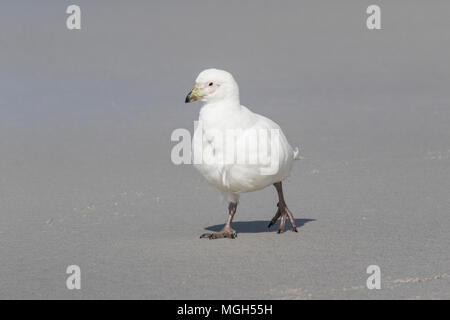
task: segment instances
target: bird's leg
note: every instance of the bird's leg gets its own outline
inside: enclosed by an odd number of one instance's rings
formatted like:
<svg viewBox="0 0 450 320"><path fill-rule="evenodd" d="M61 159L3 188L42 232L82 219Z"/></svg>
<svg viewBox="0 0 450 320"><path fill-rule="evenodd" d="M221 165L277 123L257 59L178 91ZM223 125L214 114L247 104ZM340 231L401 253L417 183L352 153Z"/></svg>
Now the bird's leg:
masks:
<svg viewBox="0 0 450 320"><path fill-rule="evenodd" d="M268 226L268 228L269 228L275 224L278 219L281 215L281 212L279 202L277 205L278 208L277 211L275 215L272 219Z"/></svg>
<svg viewBox="0 0 450 320"><path fill-rule="evenodd" d="M277 191L279 199L278 208L278 209L275 215L272 219L268 227L270 228L281 216L280 223L280 227L277 233L281 233L285 231L286 218L289 218L290 223L293 231L298 232L296 227L295 220L292 213L289 210L285 202L282 188L282 184L283 183L279 182L274 184L275 187Z"/></svg>
<svg viewBox="0 0 450 320"><path fill-rule="evenodd" d="M200 238L218 239L219 238L229 238L233 239L237 237L237 235L236 231L231 228L231 224L237 208L237 203L230 202L228 208L229 212L227 221L224 227L221 231L213 233L206 233L200 236Z"/></svg>

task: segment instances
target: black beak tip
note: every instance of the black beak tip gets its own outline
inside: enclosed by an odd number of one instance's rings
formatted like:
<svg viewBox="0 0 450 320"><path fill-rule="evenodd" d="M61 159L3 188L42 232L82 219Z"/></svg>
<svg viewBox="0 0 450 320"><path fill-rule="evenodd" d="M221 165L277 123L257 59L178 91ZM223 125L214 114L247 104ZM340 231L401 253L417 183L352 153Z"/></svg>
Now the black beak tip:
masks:
<svg viewBox="0 0 450 320"><path fill-rule="evenodd" d="M185 101L185 103L190 103L191 101L190 97L191 93L191 92L186 96Z"/></svg>

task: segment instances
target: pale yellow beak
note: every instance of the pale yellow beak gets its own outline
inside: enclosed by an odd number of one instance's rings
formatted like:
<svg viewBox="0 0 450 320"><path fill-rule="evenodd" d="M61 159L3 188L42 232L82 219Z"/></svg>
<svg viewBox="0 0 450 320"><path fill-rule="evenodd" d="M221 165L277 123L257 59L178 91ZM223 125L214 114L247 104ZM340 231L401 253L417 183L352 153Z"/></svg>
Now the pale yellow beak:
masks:
<svg viewBox="0 0 450 320"><path fill-rule="evenodd" d="M199 100L203 97L202 90L197 87L197 84L192 91L186 96L185 103L190 103L190 102Z"/></svg>

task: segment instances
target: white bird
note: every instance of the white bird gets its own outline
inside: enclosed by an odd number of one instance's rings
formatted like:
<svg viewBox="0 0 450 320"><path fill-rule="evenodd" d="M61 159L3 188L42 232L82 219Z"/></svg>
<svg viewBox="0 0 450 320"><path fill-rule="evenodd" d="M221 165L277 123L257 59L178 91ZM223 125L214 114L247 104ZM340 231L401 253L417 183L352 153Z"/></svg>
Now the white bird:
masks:
<svg viewBox="0 0 450 320"><path fill-rule="evenodd" d="M278 209L268 226L269 228L281 217L278 233L284 232L286 219L290 221L293 231L297 232L295 221L285 202L283 195L282 181L288 177L294 160L298 159L298 150L291 147L278 124L263 116L255 113L240 104L238 85L231 74L225 71L216 69L208 69L203 71L198 75L194 89L187 95L185 103L200 100L204 102L199 115L199 121L194 133L193 142L194 165L211 185L218 189L229 202L229 213L227 221L223 229L219 232L202 234L201 238L215 239L220 238L236 238L237 234L231 227L232 220L236 212L240 194L262 189L270 185L274 185L279 196Z"/></svg>

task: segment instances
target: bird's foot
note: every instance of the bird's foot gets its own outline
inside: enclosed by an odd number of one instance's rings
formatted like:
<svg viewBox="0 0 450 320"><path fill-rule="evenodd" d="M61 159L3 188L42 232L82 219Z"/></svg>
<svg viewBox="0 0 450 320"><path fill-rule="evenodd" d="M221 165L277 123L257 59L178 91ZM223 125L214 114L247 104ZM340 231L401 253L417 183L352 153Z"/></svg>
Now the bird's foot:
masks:
<svg viewBox="0 0 450 320"><path fill-rule="evenodd" d="M272 227L277 221L280 217L280 226L277 232L279 234L283 233L285 230L286 220L289 219L292 229L293 232L298 232L297 227L296 229L295 221L292 214L287 207L288 206L278 204L278 209L275 215L272 219L268 226L268 228Z"/></svg>
<svg viewBox="0 0 450 320"><path fill-rule="evenodd" d="M237 238L237 234L236 231L231 228L226 228L226 227L219 232L210 233L206 233L201 235L200 238L207 238L211 240L213 239L226 238L234 239Z"/></svg>
<svg viewBox="0 0 450 320"><path fill-rule="evenodd" d="M277 232L279 234L284 233L285 231L283 227L283 229L280 227ZM296 227L295 226L290 229L294 232L297 232L298 234L298 231Z"/></svg>

